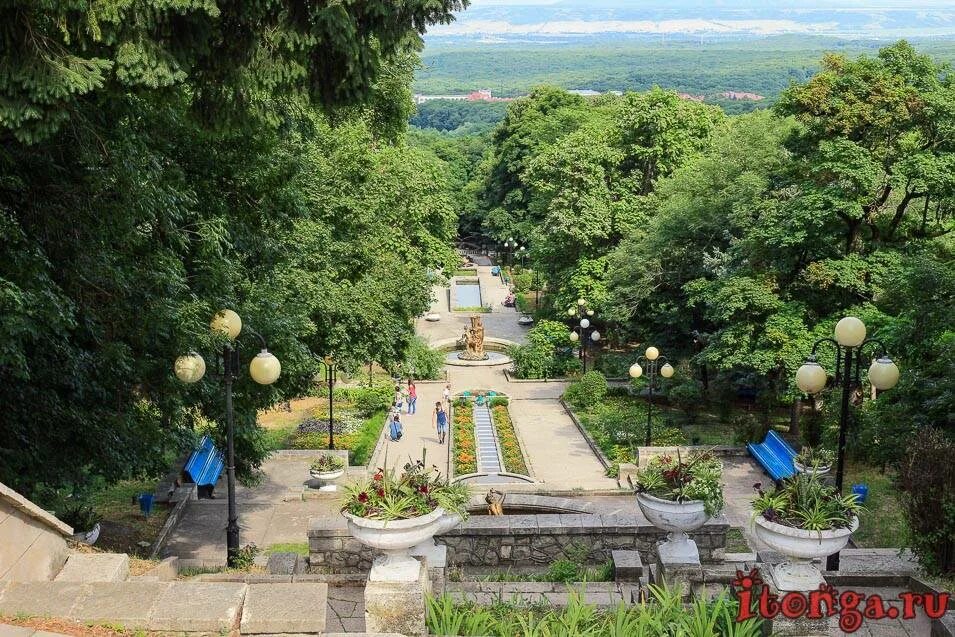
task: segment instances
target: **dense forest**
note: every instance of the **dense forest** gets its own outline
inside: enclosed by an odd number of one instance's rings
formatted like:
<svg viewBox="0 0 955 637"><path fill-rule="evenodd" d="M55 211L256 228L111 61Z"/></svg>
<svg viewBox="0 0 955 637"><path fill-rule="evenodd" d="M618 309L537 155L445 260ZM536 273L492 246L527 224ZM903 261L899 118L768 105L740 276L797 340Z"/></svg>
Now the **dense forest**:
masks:
<svg viewBox="0 0 955 637"><path fill-rule="evenodd" d="M532 86L548 84L568 89L590 89L598 91L645 91L657 86L667 89L713 97L723 91L754 92L772 99L794 82L805 82L819 70L821 57L830 51L850 56L876 53L886 42L787 35L755 39L704 41L683 39L653 42L609 40L585 44L513 44L429 45L422 55L422 68L415 76L414 92L426 94L463 94L479 88L486 88L501 96L524 96ZM926 40L917 44L921 52L944 61L955 61L955 42Z"/></svg>
<svg viewBox="0 0 955 637"><path fill-rule="evenodd" d="M475 165L472 137L428 136L461 175L472 173L459 219L461 235L481 235L499 243L512 236L529 247L528 265L544 280L545 297L537 319L560 320L579 297L586 300L611 348L653 343L679 359L681 393L700 401L726 402L744 387L767 414L801 396L793 378L817 338L831 336L836 321L846 315L860 316L904 371L900 385L853 411L850 451L855 457L878 466L911 464L927 483L950 483L951 471L919 462L920 455L940 452L941 439L914 434L933 429L955 438L955 171L955 74L903 41L869 56L825 55L816 74L783 90L772 109L736 116L660 89L585 99L556 87L541 87L510 105L501 124L482 140L488 147ZM911 541L930 566L941 537L955 533L955 509L937 505L930 530ZM837 407L816 401L802 431L807 442L832 444ZM553 345L543 339L523 348L521 358L541 363L554 354ZM830 370L835 368L832 349L822 349L820 361Z"/></svg>
<svg viewBox="0 0 955 637"><path fill-rule="evenodd" d="M210 318L223 307L237 311L246 325L262 335L283 366L279 382L262 388L241 372L235 387L239 461L245 474L265 456L255 411L309 391L323 355L334 355L343 367L401 361L412 334L411 323L430 303L430 271L452 263L456 196L444 162L429 150L407 145L405 131L412 108L410 85L424 29L466 6L466 0L300 4L270 0L254 4L148 2L148 9L55 2L37 6L14 1L0 11L0 305L0 480L45 504L54 490L77 495L95 481L162 473L205 423L224 424L221 390L214 381L185 386L173 376L173 360L192 349L204 353L212 368L213 352L222 345L209 331ZM244 366L260 346L247 329L239 342Z"/></svg>

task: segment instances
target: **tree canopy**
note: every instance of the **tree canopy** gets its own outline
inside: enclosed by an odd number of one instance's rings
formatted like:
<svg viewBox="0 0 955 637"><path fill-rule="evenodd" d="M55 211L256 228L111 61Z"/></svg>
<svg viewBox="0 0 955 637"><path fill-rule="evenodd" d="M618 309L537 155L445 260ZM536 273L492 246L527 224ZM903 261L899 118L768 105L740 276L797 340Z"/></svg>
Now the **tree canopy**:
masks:
<svg viewBox="0 0 955 637"><path fill-rule="evenodd" d="M31 493L46 486L81 485L95 475L111 479L162 470L202 421L223 422L221 391L212 380L186 387L172 376L175 357L195 349L212 365L219 342L209 333L209 320L220 308L234 308L283 363L282 376L274 386L257 387L244 372L236 385L239 463L247 473L265 454L255 422L257 410L308 391L318 367L316 356L332 354L347 368L373 359L389 365L401 359L412 333L411 320L430 305L431 271L451 263L455 222L454 195L444 162L428 149L407 146L404 131L412 107L409 88L420 35L427 25L449 20L465 1L321 2L307 6L272 0L262 3L109 4L80 2L12 3L0 10L0 364L0 480ZM248 331L238 342L245 365L260 347Z"/></svg>

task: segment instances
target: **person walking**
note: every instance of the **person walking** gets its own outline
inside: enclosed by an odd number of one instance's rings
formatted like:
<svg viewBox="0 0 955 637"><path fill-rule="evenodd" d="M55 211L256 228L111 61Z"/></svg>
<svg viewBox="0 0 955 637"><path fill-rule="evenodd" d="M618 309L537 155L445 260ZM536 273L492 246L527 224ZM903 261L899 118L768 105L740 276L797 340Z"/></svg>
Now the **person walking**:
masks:
<svg viewBox="0 0 955 637"><path fill-rule="evenodd" d="M400 385L401 384L396 384L395 389L394 404L396 408L398 413L400 413L402 409L404 401L404 393Z"/></svg>
<svg viewBox="0 0 955 637"><path fill-rule="evenodd" d="M407 391L408 399L408 414L416 414L416 405L417 399L416 386L413 380L409 378Z"/></svg>
<svg viewBox="0 0 955 637"><path fill-rule="evenodd" d="M446 385L443 391L443 400L446 406L446 410L450 410L451 400L451 387L450 383Z"/></svg>
<svg viewBox="0 0 955 637"><path fill-rule="evenodd" d="M433 415L433 425L436 428L439 444L444 444L448 427L448 418L442 401L437 401L435 404L435 409Z"/></svg>

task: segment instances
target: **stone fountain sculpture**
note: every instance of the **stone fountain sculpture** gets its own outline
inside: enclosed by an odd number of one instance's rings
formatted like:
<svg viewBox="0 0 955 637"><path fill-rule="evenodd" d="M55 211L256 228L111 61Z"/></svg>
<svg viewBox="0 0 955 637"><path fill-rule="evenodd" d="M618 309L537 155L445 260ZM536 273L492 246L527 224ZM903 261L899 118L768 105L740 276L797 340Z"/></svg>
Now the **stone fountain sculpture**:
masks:
<svg viewBox="0 0 955 637"><path fill-rule="evenodd" d="M477 315L470 316L470 325L466 327L459 343L465 349L457 355L461 360L478 361L487 360L489 357L484 348L484 342L485 332L481 317Z"/></svg>

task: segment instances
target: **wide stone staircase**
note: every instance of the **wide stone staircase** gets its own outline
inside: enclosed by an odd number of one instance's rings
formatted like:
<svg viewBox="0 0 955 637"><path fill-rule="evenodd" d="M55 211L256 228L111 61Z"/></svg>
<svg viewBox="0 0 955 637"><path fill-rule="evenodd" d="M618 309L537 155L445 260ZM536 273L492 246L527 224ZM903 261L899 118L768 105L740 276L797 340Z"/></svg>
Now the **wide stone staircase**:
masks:
<svg viewBox="0 0 955 637"><path fill-rule="evenodd" d="M90 624L121 625L130 629L179 632L228 632L238 628L242 634L305 633L320 634L324 631L327 600L327 583L240 583L173 580L169 581L147 578L129 580L129 560L126 554L90 554L76 553L71 555L54 581L0 582L0 615L50 617Z"/></svg>

